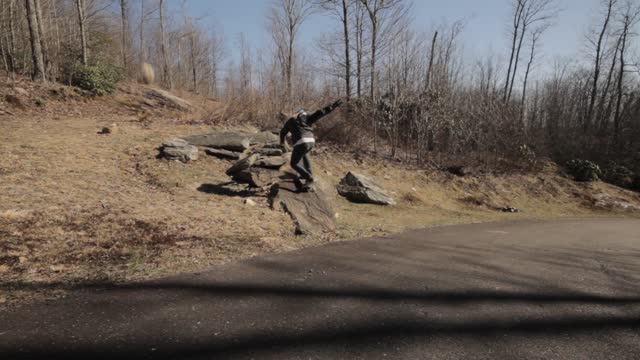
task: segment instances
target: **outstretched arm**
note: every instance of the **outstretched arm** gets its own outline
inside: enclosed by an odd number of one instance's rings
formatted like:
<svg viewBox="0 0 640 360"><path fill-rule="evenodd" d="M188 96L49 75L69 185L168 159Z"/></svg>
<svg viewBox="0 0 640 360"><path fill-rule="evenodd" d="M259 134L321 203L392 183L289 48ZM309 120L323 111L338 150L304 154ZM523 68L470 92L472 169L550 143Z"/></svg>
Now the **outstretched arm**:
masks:
<svg viewBox="0 0 640 360"><path fill-rule="evenodd" d="M308 124L311 125L326 115L330 113L342 104L342 100L340 99L333 103L319 110L308 116L307 121Z"/></svg>

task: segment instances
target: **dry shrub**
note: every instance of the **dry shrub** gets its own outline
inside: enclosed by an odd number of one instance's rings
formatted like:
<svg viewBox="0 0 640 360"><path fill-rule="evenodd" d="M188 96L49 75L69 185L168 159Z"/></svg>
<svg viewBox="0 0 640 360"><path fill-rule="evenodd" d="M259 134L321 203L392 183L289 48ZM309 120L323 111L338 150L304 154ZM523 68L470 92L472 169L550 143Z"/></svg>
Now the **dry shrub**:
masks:
<svg viewBox="0 0 640 360"><path fill-rule="evenodd" d="M152 65L151 65L147 63L143 63L141 69L141 78L143 83L149 85L153 84L155 80L155 73L153 68Z"/></svg>
<svg viewBox="0 0 640 360"><path fill-rule="evenodd" d="M416 205L424 203L424 200L417 194L413 192L405 192L401 197L401 202L409 204Z"/></svg>

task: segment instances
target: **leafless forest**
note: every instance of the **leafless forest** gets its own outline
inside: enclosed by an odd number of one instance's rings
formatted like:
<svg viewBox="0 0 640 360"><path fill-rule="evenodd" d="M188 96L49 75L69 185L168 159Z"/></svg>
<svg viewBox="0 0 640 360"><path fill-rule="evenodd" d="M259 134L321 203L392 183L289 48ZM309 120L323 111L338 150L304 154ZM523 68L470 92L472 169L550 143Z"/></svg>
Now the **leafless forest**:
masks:
<svg viewBox="0 0 640 360"><path fill-rule="evenodd" d="M210 19L189 17L186 11L168 11L188 4L171 0L0 0L0 63L9 81L17 75L50 82L69 82L75 64L113 64L123 68L131 80L139 79L143 62L152 64L158 84L169 89L184 89L215 98L228 105L226 117L274 125L278 111L290 111L301 106L315 107L330 98L349 97L351 104L322 126L323 140L356 147L416 164L471 164L488 168L532 168L546 157L561 163L574 158L592 160L604 167L613 162L640 173L640 71L638 41L640 5L637 0L604 0L584 5L598 7L589 24L575 57L569 60L540 55L546 36L552 36L558 13L562 10L556 0L503 0L510 9L510 16L504 20L506 32L499 55L471 60L463 53L465 25L463 20L435 27L431 32L417 32L409 0L273 0L264 16L265 33L271 37L268 43L250 44L243 34L227 34ZM300 37L306 21L317 16L331 17L336 25L311 44L301 44Z"/></svg>

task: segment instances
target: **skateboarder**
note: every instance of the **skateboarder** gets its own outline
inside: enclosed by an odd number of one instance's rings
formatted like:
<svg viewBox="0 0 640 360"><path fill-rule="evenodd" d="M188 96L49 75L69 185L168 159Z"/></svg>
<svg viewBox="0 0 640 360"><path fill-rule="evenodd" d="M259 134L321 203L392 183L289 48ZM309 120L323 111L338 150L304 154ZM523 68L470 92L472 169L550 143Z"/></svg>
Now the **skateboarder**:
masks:
<svg viewBox="0 0 640 360"><path fill-rule="evenodd" d="M280 132L280 144L287 150L289 150L286 140L287 133L291 133L294 146L291 156L291 167L298 172L299 176L305 180L305 184L301 186L301 191L314 191L313 187L314 179L312 174L311 163L309 157L309 153L313 148L315 144L315 138L311 126L320 119L342 104L342 100L338 100L333 103L311 114L302 109L297 111L295 116L288 119Z"/></svg>

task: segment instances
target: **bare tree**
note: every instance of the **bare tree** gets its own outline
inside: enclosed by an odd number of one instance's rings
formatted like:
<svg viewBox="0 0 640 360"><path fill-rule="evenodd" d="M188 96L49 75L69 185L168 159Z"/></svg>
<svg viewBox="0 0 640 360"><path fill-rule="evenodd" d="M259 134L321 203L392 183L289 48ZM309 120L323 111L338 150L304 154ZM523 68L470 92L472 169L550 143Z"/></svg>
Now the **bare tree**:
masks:
<svg viewBox="0 0 640 360"><path fill-rule="evenodd" d="M320 7L332 13L342 24L342 35L344 47L344 55L343 62L345 86L345 94L348 99L351 95L351 73L352 69L350 53L351 52L350 43L350 30L349 26L350 14L350 0L318 0Z"/></svg>
<svg viewBox="0 0 640 360"><path fill-rule="evenodd" d="M379 40L380 30L383 26L382 22L392 17L393 13L398 11L398 8L404 4L404 0L360 0L364 6L368 14L371 28L370 33L371 38L370 47L370 98L375 100L376 92L376 57L379 50ZM400 17L395 14L395 18L392 22L398 21ZM391 30L391 26L385 30Z"/></svg>
<svg viewBox="0 0 640 360"><path fill-rule="evenodd" d="M634 5L631 1L627 1L620 20L621 26L620 34L619 61L620 65L619 65L617 81L617 95L614 119L614 143L616 143L619 136L622 105L622 99L624 95L624 77L627 67L626 59L625 57L630 39L633 35L632 30L640 19L640 6Z"/></svg>
<svg viewBox="0 0 640 360"><path fill-rule="evenodd" d="M286 97L291 100L292 92L292 80L294 68L294 49L297 36L301 26L312 12L313 8L312 3L308 0L277 0L271 8L269 16L270 28L271 34L275 44L278 58L286 88Z"/></svg>
<svg viewBox="0 0 640 360"><path fill-rule="evenodd" d="M523 43L529 29L535 24L541 22L547 22L556 15L557 11L555 8L555 0L514 0L513 25L512 42L510 52L511 53L505 86L504 102L508 102L511 98L519 63Z"/></svg>
<svg viewBox="0 0 640 360"><path fill-rule="evenodd" d="M526 106L525 104L529 77L533 64L535 60L537 48L540 38L544 32L548 29L549 25L547 24L541 26L537 28L531 33L530 42L530 54L529 59L527 63L523 84L521 100L521 109L520 118L523 122L525 113Z"/></svg>
<svg viewBox="0 0 640 360"><path fill-rule="evenodd" d="M426 87L425 85L426 90L430 90L431 88L431 81L433 70L434 60L437 40L438 38L438 31L435 31L432 39L429 58L429 63L427 68L426 83Z"/></svg>
<svg viewBox="0 0 640 360"><path fill-rule="evenodd" d="M511 76L511 72L513 68L513 64L515 55L516 55L517 41L520 35L521 29L522 20L524 9L524 4L522 0L516 0L514 4L514 9L512 15L512 25L513 27L511 35L511 39L510 56L508 68L506 77L505 81L503 101L507 102L507 96L510 83Z"/></svg>
<svg viewBox="0 0 640 360"><path fill-rule="evenodd" d="M87 42L86 19L86 7L85 0L76 0L76 4L77 8L79 25L80 31L81 49L82 57L82 65L88 65L88 53Z"/></svg>
<svg viewBox="0 0 640 360"><path fill-rule="evenodd" d="M366 11L360 0L355 1L355 11L352 12L354 19L351 23L354 23L355 43L356 67L356 92L358 97L362 97L363 77L363 63L366 51L364 43L365 43L365 23Z"/></svg>
<svg viewBox="0 0 640 360"><path fill-rule="evenodd" d="M129 40L128 21L128 0L120 0L121 18L122 29L121 30L122 34L121 35L121 55L123 67L127 70L129 67L127 56Z"/></svg>
<svg viewBox="0 0 640 360"><path fill-rule="evenodd" d="M173 87L173 83L171 74L171 70L169 66L168 59L166 39L165 30L164 7L164 0L159 0L160 29L161 43L161 50L164 81L171 90Z"/></svg>
<svg viewBox="0 0 640 360"><path fill-rule="evenodd" d="M45 68L41 46L40 36L38 28L37 11L35 3L35 0L26 0L25 5L26 3L27 16L30 38L32 56L33 60L33 79L41 81L46 81Z"/></svg>
<svg viewBox="0 0 640 360"><path fill-rule="evenodd" d="M603 24L596 41L594 45L595 49L595 54L592 83L591 90L585 123L585 130L588 130L591 124L593 115L594 108L598 92L598 86L600 78L602 62L603 62L605 36L607 33L614 8L618 0L602 0L605 7L605 14Z"/></svg>

